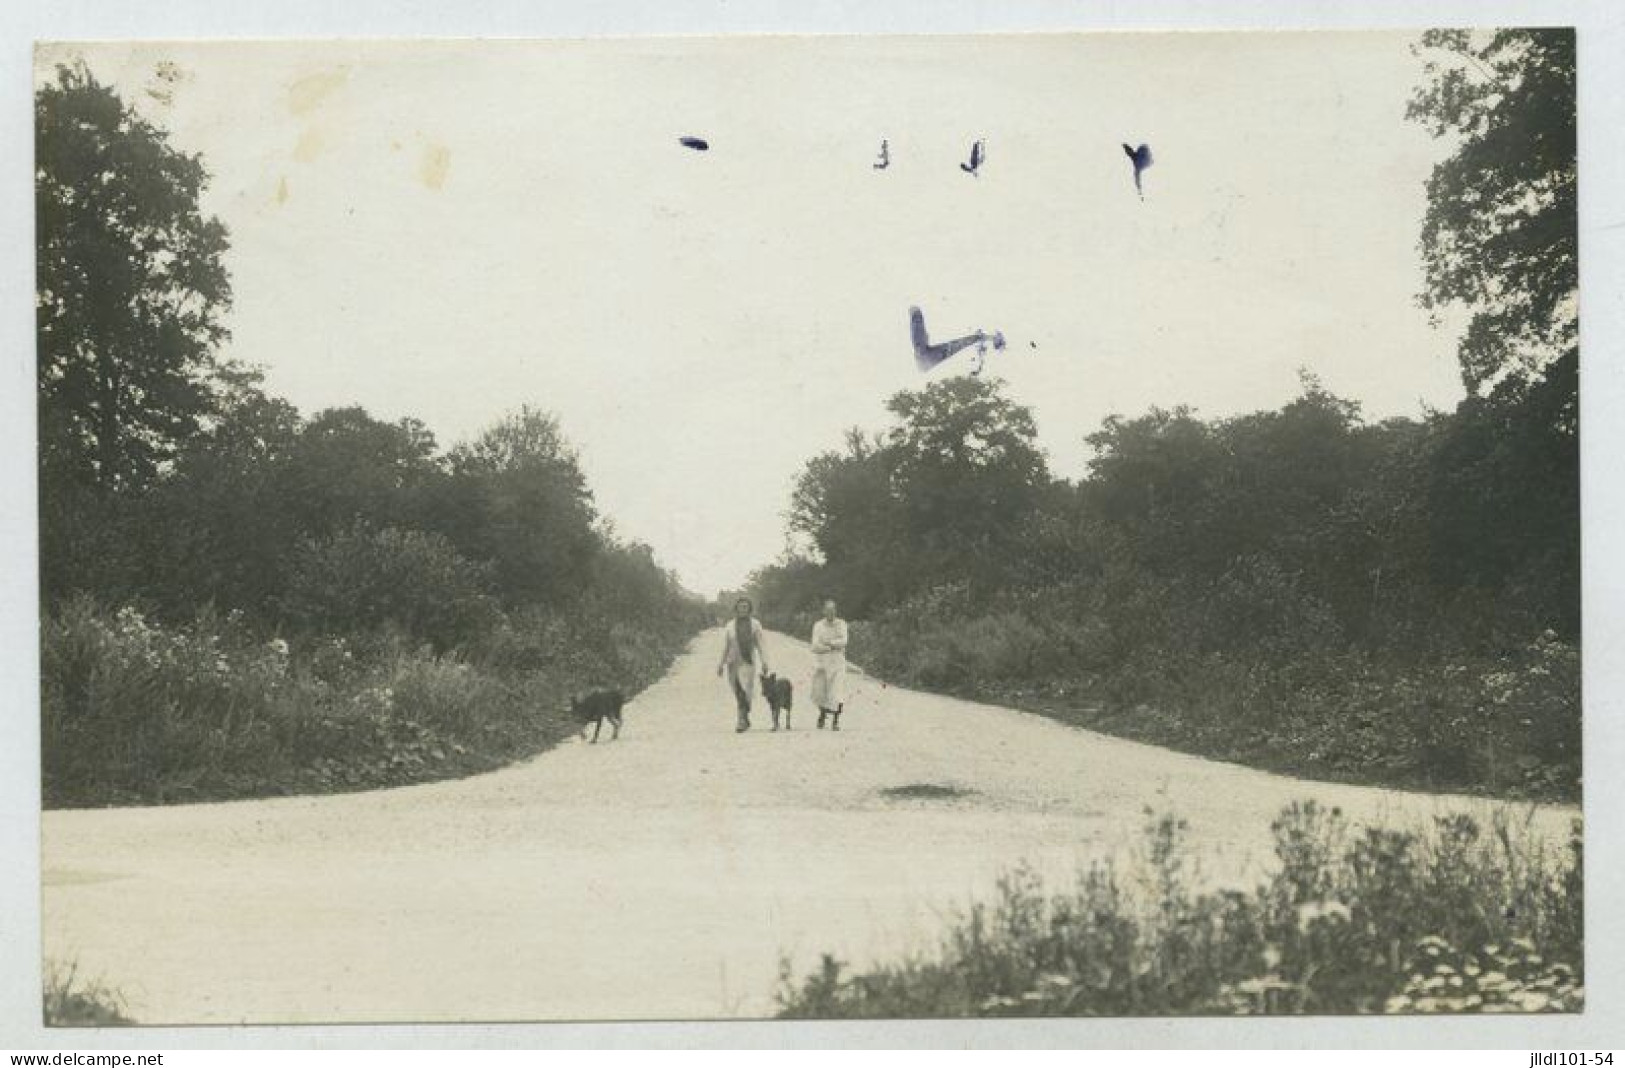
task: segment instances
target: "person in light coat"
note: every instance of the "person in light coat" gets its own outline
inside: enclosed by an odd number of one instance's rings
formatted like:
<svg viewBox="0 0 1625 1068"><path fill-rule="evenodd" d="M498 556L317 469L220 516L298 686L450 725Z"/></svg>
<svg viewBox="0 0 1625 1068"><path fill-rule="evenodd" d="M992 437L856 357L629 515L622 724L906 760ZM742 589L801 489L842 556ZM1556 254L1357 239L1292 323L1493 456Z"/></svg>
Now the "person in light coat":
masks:
<svg viewBox="0 0 1625 1068"><path fill-rule="evenodd" d="M738 716L736 732L743 732L751 728L749 719L758 671L765 674L770 671L763 636L764 628L753 615L753 604L749 598L741 597L735 602L735 617L726 625L722 657L717 670L718 677L727 676L735 697Z"/></svg>
<svg viewBox="0 0 1625 1068"><path fill-rule="evenodd" d="M816 660L811 689L812 697L819 710L818 728L823 729L827 717L833 730L840 731L839 718L843 709L847 668L845 651L848 643L848 624L838 617L836 602L827 599L823 604L822 617L814 623L811 636L811 649Z"/></svg>

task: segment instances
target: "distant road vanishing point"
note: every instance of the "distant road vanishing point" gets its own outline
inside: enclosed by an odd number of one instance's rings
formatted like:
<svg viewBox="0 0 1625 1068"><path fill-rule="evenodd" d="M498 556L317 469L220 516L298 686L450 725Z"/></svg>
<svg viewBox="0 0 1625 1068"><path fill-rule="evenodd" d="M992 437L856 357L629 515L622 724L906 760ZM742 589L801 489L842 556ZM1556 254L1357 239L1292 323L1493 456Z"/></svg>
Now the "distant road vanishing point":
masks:
<svg viewBox="0 0 1625 1068"><path fill-rule="evenodd" d="M794 732L733 734L732 700L714 674L715 635L706 634L664 679L629 704L621 741L563 746L515 767L469 779L358 794L155 808L46 812L43 823L45 953L118 990L141 1024L667 1019L770 1016L782 953L803 974L825 950L858 964L932 945L951 911L991 891L998 875L1021 860L1055 875L1138 840L1148 807L1185 816L1213 881L1253 880L1269 861L1269 821L1290 801L1314 797L1359 821L1411 826L1454 808L1486 812L1496 803L1299 781L1078 730L1033 715L855 680L842 733L818 732L803 707ZM1573 807L1517 805L1513 812L1556 846L1566 840ZM804 692L812 661L804 645L774 634L776 659Z"/></svg>

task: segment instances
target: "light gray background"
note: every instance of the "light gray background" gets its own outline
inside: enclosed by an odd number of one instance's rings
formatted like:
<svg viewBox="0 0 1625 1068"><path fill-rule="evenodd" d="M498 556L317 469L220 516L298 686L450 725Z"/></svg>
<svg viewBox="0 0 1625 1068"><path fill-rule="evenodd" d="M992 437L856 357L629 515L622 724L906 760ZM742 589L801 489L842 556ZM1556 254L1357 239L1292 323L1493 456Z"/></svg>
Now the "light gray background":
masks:
<svg viewBox="0 0 1625 1068"><path fill-rule="evenodd" d="M1374 11L1371 5L1262 3L1116 5L1101 3L774 4L496 3L454 6L404 2L250 4L172 0L138 9L88 1L0 13L0 65L6 87L0 107L0 234L0 489L0 668L9 695L0 728L0 1048L279 1046L803 1045L1322 1046L1605 1048L1625 1034L1621 1024L1620 791L1607 774L1622 754L1616 708L1621 684L1621 568L1613 563L1609 534L1620 529L1622 494L1610 460L1623 443L1616 412L1625 387L1615 354L1622 334L1621 258L1625 240L1625 158L1620 151L1625 17L1605 3L1411 3ZM1582 1018L1006 1021L897 1021L879 1024L773 1023L188 1029L93 1032L44 1031L39 1017L37 640L32 348L31 46L34 40L314 37L566 37L638 34L845 33L941 33L1174 28L1361 28L1523 24L1579 26L1585 553L1586 774L1589 1011Z"/></svg>

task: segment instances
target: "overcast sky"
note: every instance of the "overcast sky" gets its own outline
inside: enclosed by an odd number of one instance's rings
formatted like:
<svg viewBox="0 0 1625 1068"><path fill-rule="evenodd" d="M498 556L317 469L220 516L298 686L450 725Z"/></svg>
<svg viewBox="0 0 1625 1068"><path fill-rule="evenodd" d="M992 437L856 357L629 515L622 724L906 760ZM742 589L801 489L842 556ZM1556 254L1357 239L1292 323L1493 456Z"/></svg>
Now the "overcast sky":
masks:
<svg viewBox="0 0 1625 1068"><path fill-rule="evenodd" d="M1454 404L1461 394L1451 330L1433 330L1414 302L1425 177L1444 148L1402 115L1421 70L1406 33L1326 33L1025 35L970 38L743 38L532 42L83 45L42 50L43 64L74 53L206 162L214 178L204 205L229 226L235 298L229 354L266 368L268 387L306 411L358 402L379 418L420 417L450 446L526 402L554 412L578 448L600 509L623 535L643 540L697 592L732 586L784 548L784 511L796 471L853 425L880 429L891 393L923 384L908 346L907 307L921 305L934 340L981 328L1004 331L1011 345L987 363L1035 413L1055 473L1082 474L1088 433L1107 415L1187 403L1212 416L1278 406L1296 393L1300 366L1377 417ZM1138 199L1121 142L1149 142L1156 158ZM974 179L957 166L985 138L986 162ZM890 141L891 168L872 168L882 137ZM680 147L683 134L707 138L707 154ZM968 370L965 353L931 377ZM156 79L160 62L174 63L178 79Z"/></svg>

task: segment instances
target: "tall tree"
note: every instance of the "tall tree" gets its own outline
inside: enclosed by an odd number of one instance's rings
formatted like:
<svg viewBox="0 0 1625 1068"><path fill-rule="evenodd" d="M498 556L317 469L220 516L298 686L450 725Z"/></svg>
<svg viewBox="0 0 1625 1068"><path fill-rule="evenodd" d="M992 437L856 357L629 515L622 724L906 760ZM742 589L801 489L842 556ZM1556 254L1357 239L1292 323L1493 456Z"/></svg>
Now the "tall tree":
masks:
<svg viewBox="0 0 1625 1068"><path fill-rule="evenodd" d="M807 536L830 569L832 582L813 596L836 596L846 612L862 618L871 603L902 591L909 579L908 561L898 558L899 542L907 540L891 485L892 461L882 439L853 428L847 431L844 451L828 451L807 462L792 493L789 517L791 530Z"/></svg>
<svg viewBox="0 0 1625 1068"><path fill-rule="evenodd" d="M1435 167L1428 183L1429 204L1420 243L1427 277L1421 303L1432 310L1456 304L1472 313L1459 352L1468 392L1478 395L1503 383L1513 393L1544 378L1552 364L1574 357L1577 349L1577 267L1575 39L1572 29L1509 29L1487 34L1439 28L1424 33L1418 53L1425 53L1427 80L1414 94L1406 114L1436 136L1454 140L1456 152ZM1566 414L1571 423L1576 415L1572 404Z"/></svg>
<svg viewBox="0 0 1625 1068"><path fill-rule="evenodd" d="M221 260L228 246L225 226L200 212L199 199L208 177L199 156L174 149L166 132L145 120L81 66L58 66L54 81L38 89L35 101L38 377L42 473L47 493L62 478L104 490L146 483L211 409L214 350L227 334L219 318L230 302L230 284Z"/></svg>
<svg viewBox="0 0 1625 1068"><path fill-rule="evenodd" d="M308 534L327 534L346 527L360 516L383 526L416 525L424 498L443 473L433 435L423 423L410 417L391 424L374 418L358 405L320 411L302 427L286 464L287 509L297 517L300 530Z"/></svg>
<svg viewBox="0 0 1625 1068"><path fill-rule="evenodd" d="M1031 508L1039 488L1049 481L1047 464L1036 443L1036 429L1031 410L1006 398L999 380L962 376L933 384L920 391L898 393L887 404L899 421L887 440L895 454L894 487L917 523L914 533L928 540L979 544Z"/></svg>
<svg viewBox="0 0 1625 1068"><path fill-rule="evenodd" d="M1529 626L1578 633L1580 596L1575 39L1572 29L1513 29L1488 34L1436 29L1423 35L1420 51L1428 53L1427 80L1414 95L1408 114L1438 136L1454 139L1456 152L1434 168L1420 247L1426 272L1425 306L1460 305L1472 313L1459 352L1469 395L1440 435L1432 479L1434 572L1447 585L1482 591L1501 589L1504 600L1530 612Z"/></svg>
<svg viewBox="0 0 1625 1068"><path fill-rule="evenodd" d="M451 473L434 508L431 523L472 559L493 561L498 591L507 603L561 605L580 595L590 581L592 560L602 546L591 495L577 457L553 416L527 406L492 426L472 442L457 446L448 457Z"/></svg>

